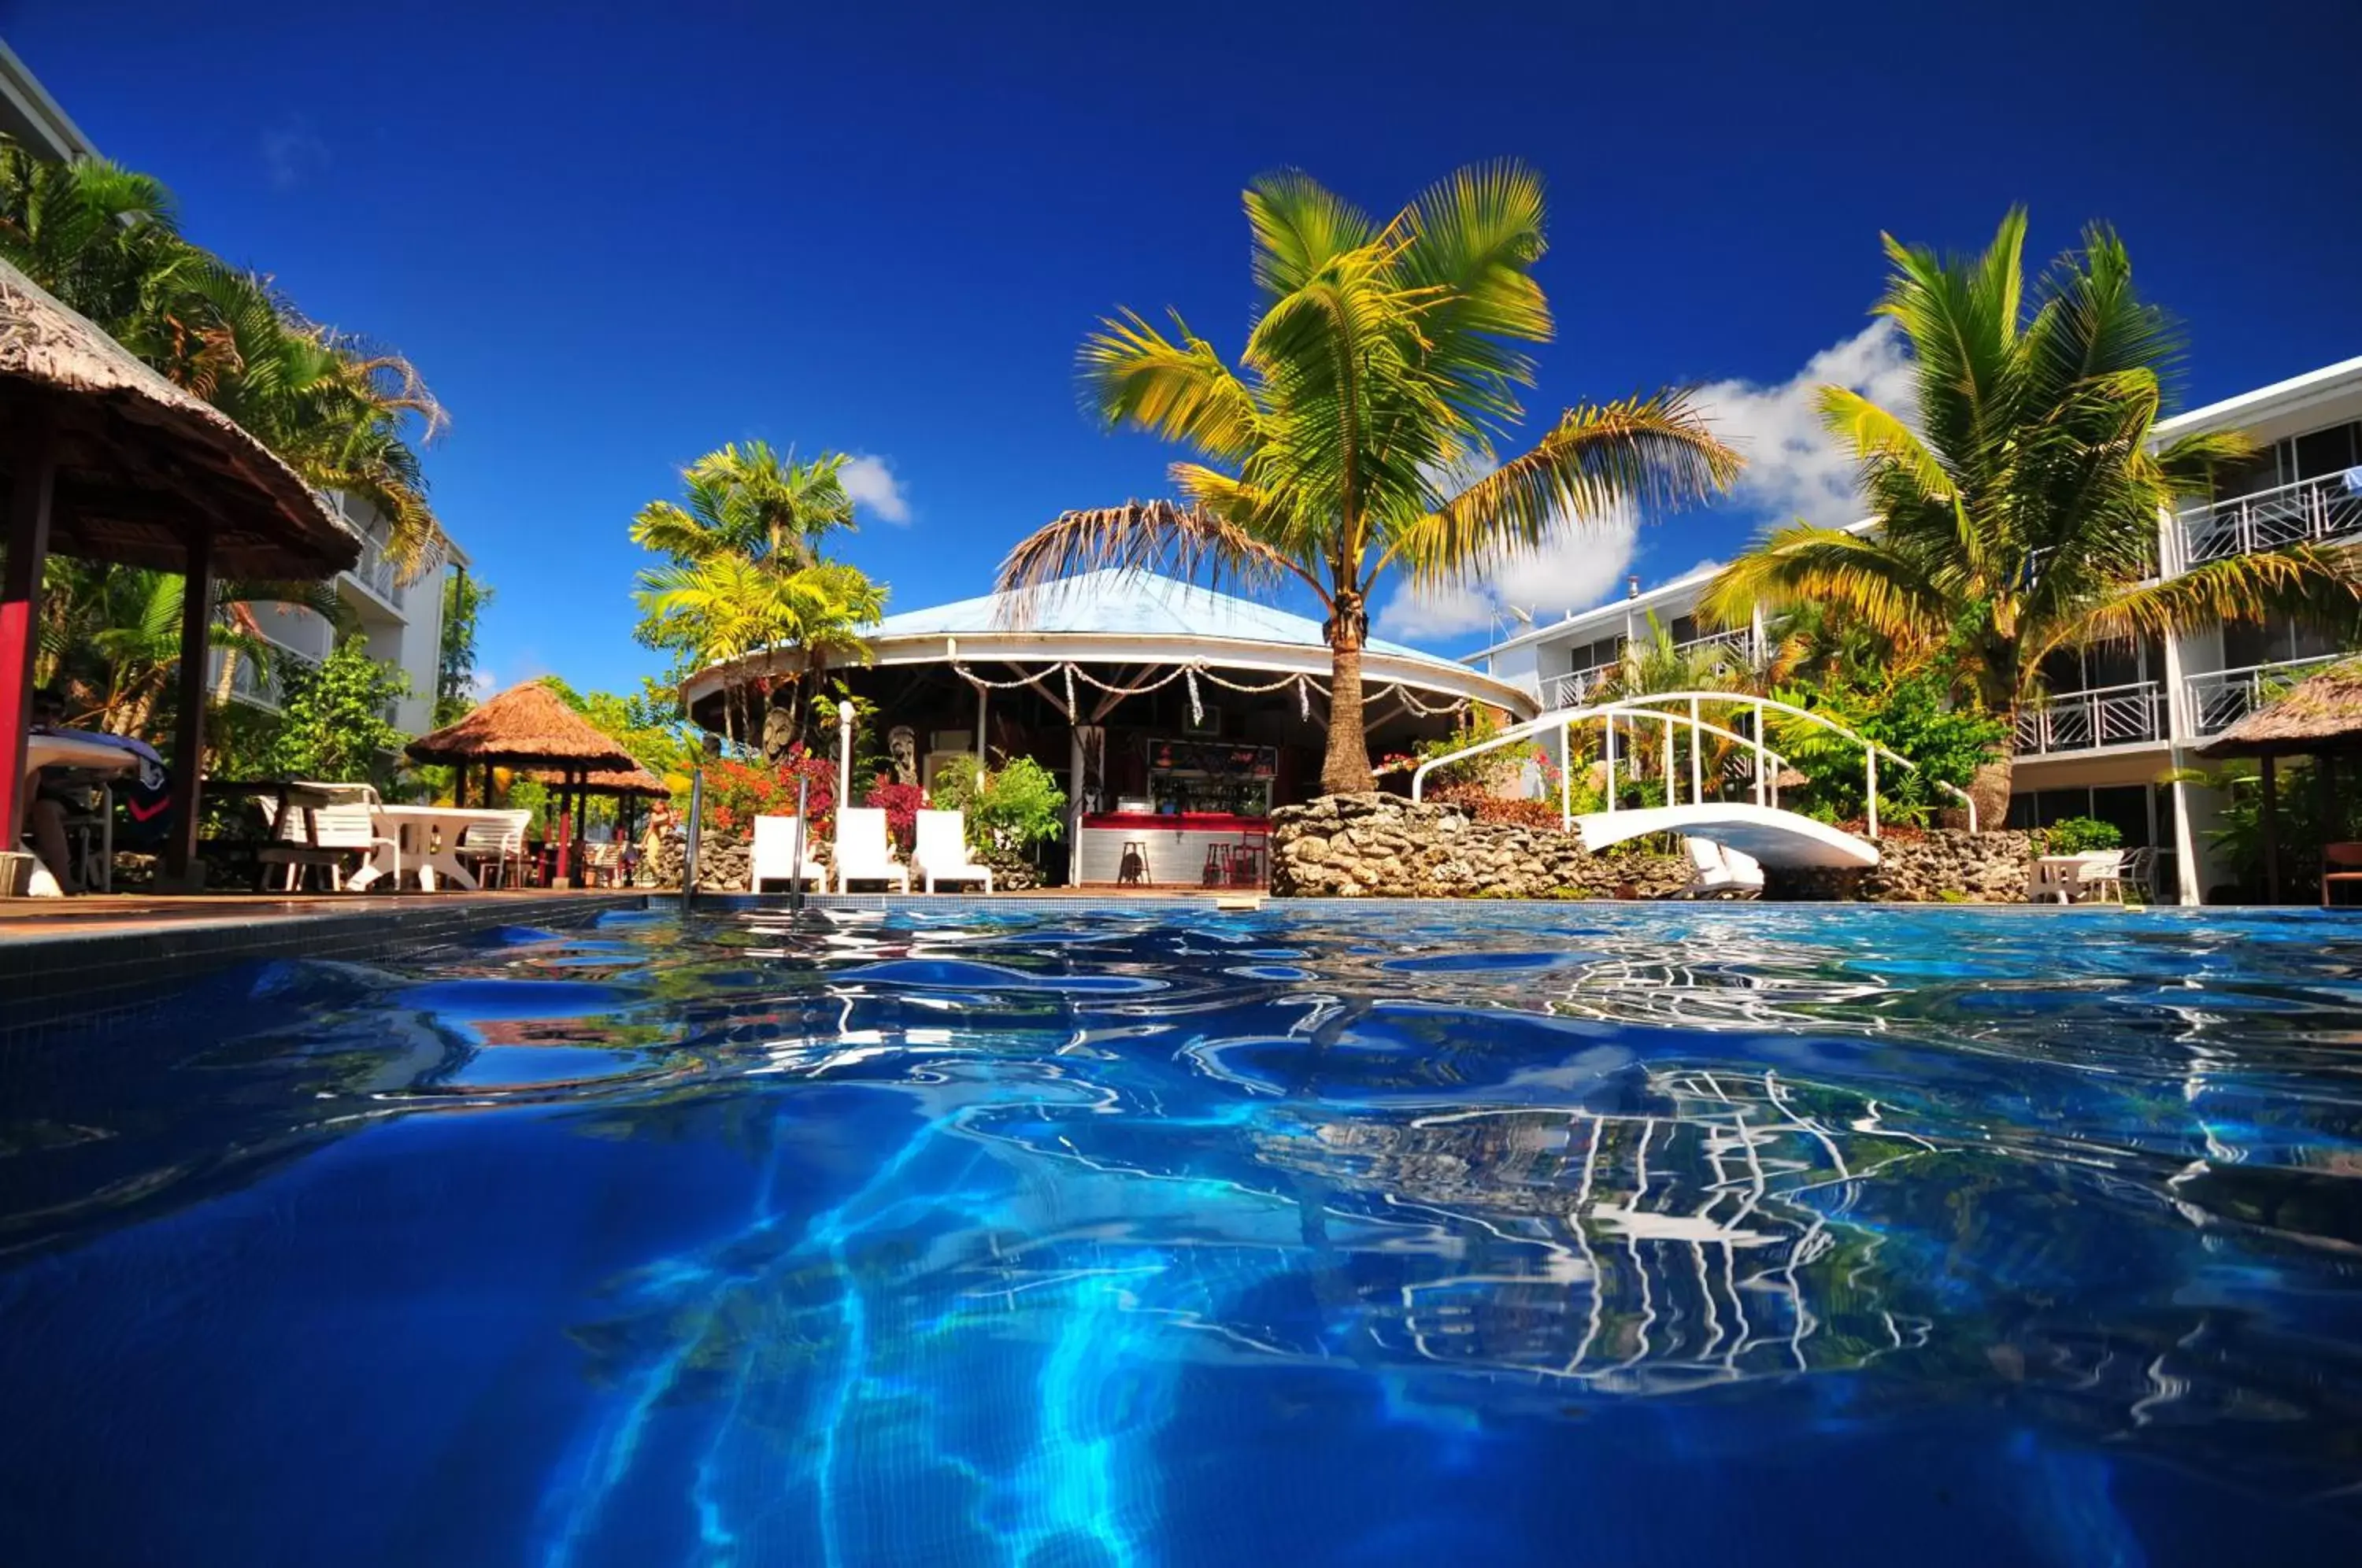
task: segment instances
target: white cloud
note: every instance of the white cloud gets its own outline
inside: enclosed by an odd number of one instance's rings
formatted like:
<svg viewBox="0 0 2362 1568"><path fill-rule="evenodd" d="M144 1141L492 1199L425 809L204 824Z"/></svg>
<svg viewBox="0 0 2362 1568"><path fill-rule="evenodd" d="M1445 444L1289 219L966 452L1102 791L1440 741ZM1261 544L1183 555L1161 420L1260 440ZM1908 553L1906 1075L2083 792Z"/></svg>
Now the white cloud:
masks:
<svg viewBox="0 0 2362 1568"><path fill-rule="evenodd" d="M907 525L911 519L911 504L900 482L891 471L887 458L861 454L849 459L840 474L845 491L858 505L866 508L881 520L893 525Z"/></svg>
<svg viewBox="0 0 2362 1568"><path fill-rule="evenodd" d="M291 190L315 174L325 171L332 161L328 144L317 134L307 118L300 115L264 133L259 146L269 182L275 190Z"/></svg>
<svg viewBox="0 0 2362 1568"><path fill-rule="evenodd" d="M1912 371L1900 332L1882 318L1846 340L1815 354L1794 378L1769 387L1738 381L1716 381L1697 390L1698 407L1713 421L1716 434L1740 449L1748 460L1733 496L1738 506L1765 517L1802 516L1816 524L1837 527L1857 520L1861 512L1853 458L1822 425L1817 405L1818 390L1828 383L1847 387L1907 419L1916 413Z"/></svg>
<svg viewBox="0 0 2362 1568"><path fill-rule="evenodd" d="M1803 514L1814 522L1838 526L1860 516L1854 461L1823 428L1816 404L1821 385L1842 384L1909 418L1915 411L1911 370L1899 332L1882 319L1845 340L1815 354L1794 377L1772 386L1727 380L1698 388L1697 403L1722 438L1739 447L1748 460L1729 505L1736 512L1764 520ZM1499 568L1481 581L1421 594L1399 584L1377 613L1379 627L1393 637L1440 639L1488 629L1508 605L1544 621L1562 612L1585 610L1620 591L1636 552L1639 518L1628 511L1592 525L1565 528L1540 551Z"/></svg>
<svg viewBox="0 0 2362 1568"><path fill-rule="evenodd" d="M1620 587L1636 550L1639 521L1638 513L1623 507L1594 523L1564 527L1540 550L1507 561L1478 582L1419 593L1400 581L1377 614L1379 628L1389 635L1405 639L1442 638L1487 628L1505 605L1513 605L1541 619L1542 612L1587 607Z"/></svg>

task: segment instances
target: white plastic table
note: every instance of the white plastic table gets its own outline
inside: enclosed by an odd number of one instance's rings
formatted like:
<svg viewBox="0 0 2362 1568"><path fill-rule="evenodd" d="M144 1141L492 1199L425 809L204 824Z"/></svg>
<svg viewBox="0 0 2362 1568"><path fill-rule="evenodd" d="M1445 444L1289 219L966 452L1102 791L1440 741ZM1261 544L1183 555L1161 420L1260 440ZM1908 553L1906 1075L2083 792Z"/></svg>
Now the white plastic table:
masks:
<svg viewBox="0 0 2362 1568"><path fill-rule="evenodd" d="M477 890L478 879L456 856L462 835L468 826L488 823L505 827L513 818L502 811L435 806L397 805L374 807L370 816L379 832L399 844L400 864L404 871L415 870L422 890L434 891L439 876L466 890ZM381 877L394 874L396 852L383 845L373 849L370 861L348 884L355 891L366 889Z"/></svg>

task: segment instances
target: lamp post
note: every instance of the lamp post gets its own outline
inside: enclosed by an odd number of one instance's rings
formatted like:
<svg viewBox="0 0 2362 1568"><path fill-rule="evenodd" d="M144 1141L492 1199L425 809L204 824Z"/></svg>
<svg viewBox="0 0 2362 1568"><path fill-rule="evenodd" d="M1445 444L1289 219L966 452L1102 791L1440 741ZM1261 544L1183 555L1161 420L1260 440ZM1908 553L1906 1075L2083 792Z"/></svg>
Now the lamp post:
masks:
<svg viewBox="0 0 2362 1568"><path fill-rule="evenodd" d="M837 805L840 812L850 805L851 751L854 723L852 698L848 695L839 700L837 710L840 746Z"/></svg>

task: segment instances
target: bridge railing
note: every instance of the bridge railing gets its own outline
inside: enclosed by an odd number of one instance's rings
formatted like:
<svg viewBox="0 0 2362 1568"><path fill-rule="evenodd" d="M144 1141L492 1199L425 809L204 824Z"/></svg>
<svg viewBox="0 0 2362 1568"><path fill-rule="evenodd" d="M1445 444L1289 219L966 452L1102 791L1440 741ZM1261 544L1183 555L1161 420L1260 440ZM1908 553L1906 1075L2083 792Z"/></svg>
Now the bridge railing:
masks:
<svg viewBox="0 0 2362 1568"><path fill-rule="evenodd" d="M1920 771L1912 761L1820 713L1772 698L1708 691L1680 691L1644 695L1545 713L1460 749L1419 763L1412 774L1412 800L1422 800L1425 778L1433 770L1499 748L1558 733L1562 757L1561 801L1562 829L1573 829L1573 755L1570 738L1574 725L1596 721L1604 724L1607 813L1617 811L1617 722L1661 724L1667 803L1677 803L1677 732L1688 732L1691 802L1705 805L1703 766L1705 736L1746 745L1754 754L1754 803L1776 809L1779 773L1789 762L1765 742L1767 714L1774 711L1806 722L1863 748L1867 834L1878 838L1878 773L1881 757L1909 771ZM1752 734L1741 734L1705 719L1701 709L1708 702L1745 708L1753 715ZM1978 809L1965 791L1937 779L1935 788L1959 801L1967 811L1970 833L1979 832Z"/></svg>

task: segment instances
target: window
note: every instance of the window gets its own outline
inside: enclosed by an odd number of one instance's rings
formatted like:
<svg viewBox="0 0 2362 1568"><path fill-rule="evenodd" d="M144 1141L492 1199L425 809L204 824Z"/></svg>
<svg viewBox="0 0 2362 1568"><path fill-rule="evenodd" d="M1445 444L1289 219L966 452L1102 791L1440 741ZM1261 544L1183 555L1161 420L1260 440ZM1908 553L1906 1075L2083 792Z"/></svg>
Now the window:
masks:
<svg viewBox="0 0 2362 1568"><path fill-rule="evenodd" d="M2341 473L2362 463L2362 453L2356 453L2357 433L2362 425L2351 422L2294 438L2294 480L2308 480Z"/></svg>

